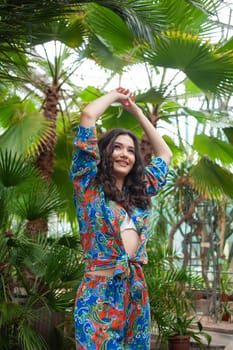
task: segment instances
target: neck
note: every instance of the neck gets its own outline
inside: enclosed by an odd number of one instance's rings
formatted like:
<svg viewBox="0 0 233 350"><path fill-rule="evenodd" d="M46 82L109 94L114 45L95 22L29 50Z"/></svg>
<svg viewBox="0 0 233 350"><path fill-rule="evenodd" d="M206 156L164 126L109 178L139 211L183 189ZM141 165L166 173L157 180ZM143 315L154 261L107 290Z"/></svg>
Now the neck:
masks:
<svg viewBox="0 0 233 350"><path fill-rule="evenodd" d="M123 180L121 179L117 179L116 182L116 187L121 191L123 187Z"/></svg>

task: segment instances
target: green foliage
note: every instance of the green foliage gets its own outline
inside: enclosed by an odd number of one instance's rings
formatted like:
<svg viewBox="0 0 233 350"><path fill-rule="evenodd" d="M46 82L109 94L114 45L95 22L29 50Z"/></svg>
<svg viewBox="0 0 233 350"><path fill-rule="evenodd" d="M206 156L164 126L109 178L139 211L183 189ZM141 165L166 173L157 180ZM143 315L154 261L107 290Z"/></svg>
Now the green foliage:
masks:
<svg viewBox="0 0 233 350"><path fill-rule="evenodd" d="M44 339L36 327L38 314L47 310L51 313L59 313L68 314L72 313L72 309L76 292L77 286L83 273L83 263L78 239L69 235L65 236L61 239L50 239L43 237L28 238L24 233L20 233L10 238L5 237L1 233L0 240L1 275L0 286L0 325L1 339L3 339L4 348L8 349L9 345L21 345L23 349L27 350L38 349L47 349Z"/></svg>
<svg viewBox="0 0 233 350"><path fill-rule="evenodd" d="M211 161L208 157L202 157L198 163L193 166L189 173L190 177L192 180L193 188L195 188L202 194L207 197L220 198L224 195L232 199L233 197L233 179L232 174L229 170L225 169L220 166L215 162Z"/></svg>
<svg viewBox="0 0 233 350"><path fill-rule="evenodd" d="M179 258L174 253L169 251L165 246L155 244L155 242L151 242L148 248L149 258L149 266L146 266L146 277L149 293L152 319L156 325L161 343L167 342L171 336L178 335L189 335L202 346L202 336L206 337L209 343L211 338L208 334L202 331L202 327L200 323L196 321L195 315L195 309L191 294L190 292L191 288L200 286L202 283L202 279L179 266ZM197 330L192 328L195 323L200 327ZM189 284L190 289L186 289Z"/></svg>
<svg viewBox="0 0 233 350"><path fill-rule="evenodd" d="M233 146L228 143L218 139L218 138L201 134L200 135L196 135L194 139L193 148L198 151L199 155L208 155L209 158L213 160L219 160L224 164L232 164L233 162Z"/></svg>

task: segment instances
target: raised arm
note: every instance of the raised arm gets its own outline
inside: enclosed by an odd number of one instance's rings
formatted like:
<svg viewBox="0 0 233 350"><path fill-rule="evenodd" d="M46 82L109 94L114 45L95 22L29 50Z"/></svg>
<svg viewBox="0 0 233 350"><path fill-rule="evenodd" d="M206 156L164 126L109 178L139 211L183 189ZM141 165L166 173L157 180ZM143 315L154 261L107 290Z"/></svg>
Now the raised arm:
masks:
<svg viewBox="0 0 233 350"><path fill-rule="evenodd" d="M83 110L81 115L80 124L81 125L85 127L90 127L95 125L96 121L105 111L113 102L118 102L116 101L122 102L123 100L125 104L127 104L127 100L130 96L130 94L129 90L125 89L124 88L124 93L122 93L116 89L104 95L89 103Z"/></svg>
<svg viewBox="0 0 233 350"><path fill-rule="evenodd" d="M150 121L144 114L142 110L137 105L135 102L135 97L130 95L128 96L128 90L127 90L123 88L118 88L117 91L127 95L128 97L127 99L124 99L119 102L121 102L123 107L137 119L144 131L147 136L152 148L155 155L160 157L168 163L171 159L172 155L172 153L170 149L159 133Z"/></svg>

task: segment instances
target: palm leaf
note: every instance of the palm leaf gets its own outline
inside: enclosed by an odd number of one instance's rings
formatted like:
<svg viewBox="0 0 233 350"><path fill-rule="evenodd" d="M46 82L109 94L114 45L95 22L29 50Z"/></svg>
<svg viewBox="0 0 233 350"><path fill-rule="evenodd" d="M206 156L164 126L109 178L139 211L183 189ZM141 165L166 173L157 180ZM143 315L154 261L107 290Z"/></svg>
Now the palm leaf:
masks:
<svg viewBox="0 0 233 350"><path fill-rule="evenodd" d="M132 31L137 37L147 41L151 41L152 33L157 33L158 35L165 24L164 15L160 12L163 5L149 0L140 0L136 2L132 1L123 0L117 1L102 1L100 0L95 2L107 7L111 9L115 13L121 17L127 24Z"/></svg>
<svg viewBox="0 0 233 350"><path fill-rule="evenodd" d="M41 183L38 181L34 186L33 191L29 192L22 193L15 201L15 213L22 219L26 219L31 221L42 218L47 218L53 213L57 211L62 210L65 204L64 200L60 198L60 195L55 185L51 185L44 181L41 181Z"/></svg>
<svg viewBox="0 0 233 350"><path fill-rule="evenodd" d="M162 17L165 21L166 25L166 30L171 31L178 31L200 36L203 38L209 39L211 36L215 35L218 30L218 25L210 20L210 15L216 14L218 10L220 4L220 0L205 0L197 6L193 2L184 0L176 1L164 0L160 0L157 5ZM163 40L165 39L163 36Z"/></svg>
<svg viewBox="0 0 233 350"><path fill-rule="evenodd" d="M121 53L127 50L132 47L133 43L133 36L127 26L121 18L111 11L109 9L99 6L92 5L89 10L87 14L87 21L89 25L95 33L97 37L101 40L113 51L117 53Z"/></svg>
<svg viewBox="0 0 233 350"><path fill-rule="evenodd" d="M52 132L52 125L39 113L34 112L29 114L18 116L18 120L1 135L0 136L0 146L2 150L6 149L10 149L14 153L28 155L35 155L38 151L38 147L46 144L47 138Z"/></svg>
<svg viewBox="0 0 233 350"><path fill-rule="evenodd" d="M192 147L202 156L207 155L210 159L214 160L218 159L219 160L224 164L232 164L233 162L233 145L231 145L214 137L202 134L200 135L195 135L194 140L194 142Z"/></svg>
<svg viewBox="0 0 233 350"><path fill-rule="evenodd" d="M161 104L164 100L165 102L165 92L166 88L165 87L161 87L158 89L155 87L150 88L150 89L143 93L138 94L137 97L137 103L141 102L148 103L157 104Z"/></svg>
<svg viewBox="0 0 233 350"><path fill-rule="evenodd" d="M27 42L34 44L39 38L43 38L44 42L51 40L56 40L56 32L55 36L45 28L45 32L43 34L43 26L47 23L55 23L67 16L77 16L79 13L81 17L86 11L88 5L90 9L96 4L101 5L102 9L110 11L126 22L131 31L138 37L152 42L152 32L156 30L157 34L160 30L159 13L152 1L139 1L135 2L123 0L109 1L92 1L88 0L78 1L70 0L68 1L55 1L43 3L43 4L34 2L22 1L19 6L17 2L10 2L6 1L2 4L0 9L1 13L1 19L0 36L1 42L12 42L24 44L25 47ZM149 11L150 16L147 15Z"/></svg>
<svg viewBox="0 0 233 350"><path fill-rule="evenodd" d="M98 36L92 35L89 38L89 42L87 50L85 52L85 56L95 60L96 63L105 68L113 71L116 73L122 73L124 67L130 64L135 62L134 53L132 47L125 53L120 54L116 54L109 45L98 38Z"/></svg>
<svg viewBox="0 0 233 350"><path fill-rule="evenodd" d="M165 38L163 39L156 37L156 50L152 50L148 47L145 48L143 55L150 64L155 67L159 66L172 68L182 70L192 82L196 84L200 89L218 94L223 93L229 93L232 91L233 75L233 54L231 51L223 52L219 49L217 49L208 42L203 42L198 36L177 31L168 31L164 34Z"/></svg>
<svg viewBox="0 0 233 350"><path fill-rule="evenodd" d="M233 177L231 172L221 167L216 163L215 163L206 157L202 157L196 165L192 167L189 173L193 186L197 191L205 196L212 198L219 198L223 196L226 196L232 199L233 197Z"/></svg>
<svg viewBox="0 0 233 350"><path fill-rule="evenodd" d="M14 187L25 186L26 184L30 184L37 179L39 175L38 172L33 165L29 162L27 162L23 156L17 156L14 152L6 150L0 150L0 187L3 188L10 189Z"/></svg>
<svg viewBox="0 0 233 350"><path fill-rule="evenodd" d="M87 34L87 31L82 20L76 17L71 18L69 19L64 17L57 21L44 21L40 24L40 28L35 35L31 37L31 45L35 46L40 44L44 44L47 42L55 41L59 41L65 44L71 48L76 48L82 45Z"/></svg>
<svg viewBox="0 0 233 350"><path fill-rule="evenodd" d="M47 350L47 345L36 329L32 329L34 328L30 325L30 323L23 322L19 322L18 329L18 340L23 349L32 350Z"/></svg>
<svg viewBox="0 0 233 350"><path fill-rule="evenodd" d="M200 0L186 0L186 2L191 4L198 9L200 9L202 12L207 14L208 15L213 15L216 13L216 9L222 4L222 1L220 0Z"/></svg>

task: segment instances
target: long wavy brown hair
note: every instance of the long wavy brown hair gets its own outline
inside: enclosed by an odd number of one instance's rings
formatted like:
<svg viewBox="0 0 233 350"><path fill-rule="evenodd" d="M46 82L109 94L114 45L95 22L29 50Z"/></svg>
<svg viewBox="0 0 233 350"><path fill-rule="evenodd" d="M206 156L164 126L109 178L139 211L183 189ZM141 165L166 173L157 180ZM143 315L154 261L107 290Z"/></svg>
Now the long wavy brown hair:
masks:
<svg viewBox="0 0 233 350"><path fill-rule="evenodd" d="M98 171L94 181L97 185L103 186L104 191L107 199L115 201L123 206L129 214L131 212L133 207L137 207L145 209L151 206L150 198L146 193L146 188L144 174L144 169L143 160L142 160L139 142L137 138L131 131L120 128L115 128L108 131L101 136L98 141L98 145L101 159L98 165ZM113 173L113 166L112 155L114 148L115 140L120 135L127 135L131 137L134 143L135 151L135 162L133 167L130 172L126 177L124 183L123 189L121 192L116 185L116 178Z"/></svg>

